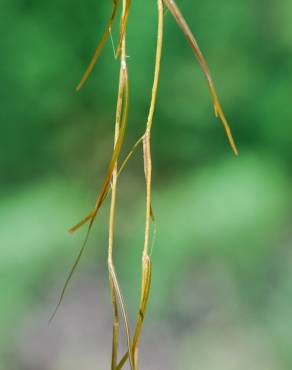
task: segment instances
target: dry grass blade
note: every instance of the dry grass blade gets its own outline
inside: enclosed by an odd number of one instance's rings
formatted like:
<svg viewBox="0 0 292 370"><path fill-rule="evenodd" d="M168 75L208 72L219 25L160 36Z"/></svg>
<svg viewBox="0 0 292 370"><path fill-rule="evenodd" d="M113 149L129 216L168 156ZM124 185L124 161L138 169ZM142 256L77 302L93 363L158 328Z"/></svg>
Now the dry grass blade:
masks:
<svg viewBox="0 0 292 370"><path fill-rule="evenodd" d="M105 31L99 44L96 49L88 67L85 72L81 80L76 88L78 92L82 87L88 78L93 69L100 54L100 53L104 46L109 36L111 28L115 18L117 12L119 0L114 0L113 3L113 7L111 16L106 26Z"/></svg>
<svg viewBox="0 0 292 370"><path fill-rule="evenodd" d="M142 143L143 140L143 136L141 136L136 142L126 156L121 165L116 176L119 177L125 168L128 162L134 153L138 146ZM91 220L95 214L96 208L94 208L87 216L75 225L69 229L70 234L71 233L73 233L76 231L82 226ZM109 186L107 189L107 193L105 197L105 199L111 189Z"/></svg>
<svg viewBox="0 0 292 370"><path fill-rule="evenodd" d="M60 297L55 309L52 314L49 320L49 323L51 323L55 316L62 302L69 283L79 263L85 249L89 236L92 225L92 221L91 221L88 229L86 235L85 239L81 248L78 254L70 271L64 285L60 295Z"/></svg>
<svg viewBox="0 0 292 370"><path fill-rule="evenodd" d="M83 219L75 225L69 229L69 232L74 232L90 220L95 218L97 213L103 202L107 194L107 192L111 179L115 164L118 159L124 139L125 132L127 120L128 110L128 81L127 72L128 71L124 70L123 77L125 85L125 89L122 89L122 94L124 90L125 97L124 102L124 109L121 127L115 148L114 148L112 156L107 172L106 177L101 190L97 199L95 208Z"/></svg>
<svg viewBox="0 0 292 370"><path fill-rule="evenodd" d="M123 80L124 88L121 90L124 95L124 107L122 120L121 127L117 140L116 146L115 146L104 183L98 197L95 208L82 220L71 228L69 230L70 232L74 232L86 223L90 221L87 231L85 239L78 255L73 265L67 278L61 293L60 298L56 307L50 319L51 322L61 304L64 297L65 292L82 256L86 246L96 215L108 193L109 186L114 168L117 160L119 156L124 139L126 127L128 112L128 101L129 97L128 84L128 79L127 72L128 71L124 70L123 75Z"/></svg>
<svg viewBox="0 0 292 370"><path fill-rule="evenodd" d="M238 151L236 146L229 126L219 101L215 88L208 66L196 40L189 27L181 12L176 4L174 0L162 0L167 7L179 26L182 30L197 57L203 72L207 80L209 89L212 97L216 117L218 115L222 122L231 147L236 155L238 155Z"/></svg>
<svg viewBox="0 0 292 370"><path fill-rule="evenodd" d="M142 142L143 140L143 136L141 136L136 142L126 156L121 165L116 176L119 177L125 168L129 160L132 156L137 148ZM75 225L69 229L69 232L73 233L79 229L82 226L88 222L93 218L96 211L96 206L90 213L79 222ZM111 189L108 185L106 197Z"/></svg>

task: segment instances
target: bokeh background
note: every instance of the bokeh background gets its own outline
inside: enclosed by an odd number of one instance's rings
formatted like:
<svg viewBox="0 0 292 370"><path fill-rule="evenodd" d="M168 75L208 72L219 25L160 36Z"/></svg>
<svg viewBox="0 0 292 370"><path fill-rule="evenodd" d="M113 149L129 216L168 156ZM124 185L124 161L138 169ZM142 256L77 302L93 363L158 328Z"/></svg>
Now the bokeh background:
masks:
<svg viewBox="0 0 292 370"><path fill-rule="evenodd" d="M260 370L287 370L292 368L292 268L291 233L292 44L291 1L213 0L196 1L178 0L179 4L196 36L209 64L220 97L240 151L239 158L233 156L220 123L216 120L205 81L190 48L169 13L165 13L165 35L159 95L153 128L153 202L157 223L157 234L152 254L154 267L152 290L140 351L141 369ZM65 231L91 209L105 174L112 147L119 64L114 58L110 40L106 45L94 71L84 89L77 95L75 88L100 38L111 9L111 1L37 1L1 0L0 113L1 117L0 152L1 181L0 188L0 370L47 370L102 369L109 368L111 352L111 312L106 265L108 201L99 215L85 254L53 323L48 326L48 319L54 308L64 281L83 240L85 229L72 236ZM145 193L142 154L139 148L119 181L115 260L133 325L139 298L140 262L142 248ZM155 50L157 17L155 1L132 1L128 32L128 62L130 78L130 108L124 155L143 131L150 98ZM126 339L121 332L122 354ZM113 38L117 41L117 25L113 30Z"/></svg>

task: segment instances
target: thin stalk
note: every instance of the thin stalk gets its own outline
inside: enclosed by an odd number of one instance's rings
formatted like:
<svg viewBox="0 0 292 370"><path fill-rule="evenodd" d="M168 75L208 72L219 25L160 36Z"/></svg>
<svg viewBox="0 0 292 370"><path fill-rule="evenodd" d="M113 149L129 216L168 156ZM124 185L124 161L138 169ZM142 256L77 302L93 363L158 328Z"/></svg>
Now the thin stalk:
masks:
<svg viewBox="0 0 292 370"><path fill-rule="evenodd" d="M117 160L116 160L113 167L112 178L112 186L109 222L108 260L109 277L113 311L113 328L112 351L112 358L111 369L116 370L117 363L118 347L119 325L119 318L118 301L120 304L125 325L130 365L132 370L134 370L134 362L132 358L130 332L126 310L124 301L118 281L113 261L113 244L114 236L115 214L116 205L117 183L118 172L117 171ZM120 75L117 104L115 129L114 146L114 151L119 139L121 115L123 103L124 89L125 91L126 99L128 102L128 78L126 60L126 37L124 31L122 42ZM124 18L126 10L126 0L123 0L123 6L122 19Z"/></svg>
<svg viewBox="0 0 292 370"><path fill-rule="evenodd" d="M115 163L112 175L111 198L109 225L108 257L109 280L110 284L110 288L112 300L113 312L113 326L112 349L112 355L111 370L115 370L117 363L118 347L119 325L119 315L118 304L117 300L116 291L112 277L111 270L115 271L113 260L113 245L114 233L115 213L116 203L117 181L117 163ZM124 80L124 71L121 65L120 72L119 86L118 93L116 115L114 146L115 147L119 133L122 107L123 100Z"/></svg>
<svg viewBox="0 0 292 370"><path fill-rule="evenodd" d="M142 257L142 276L141 299L136 328L135 333L136 334L133 343L133 349L134 357L137 362L137 351L139 339L141 332L143 323L148 300L151 281L151 261L149 253L150 229L151 220L154 219L151 203L151 190L152 170L151 147L151 130L157 97L159 77L160 73L161 58L163 37L163 4L162 0L157 0L158 12L158 26L156 55L154 77L150 106L143 142L143 151L144 167L146 186L146 209L145 222L144 245Z"/></svg>
<svg viewBox="0 0 292 370"><path fill-rule="evenodd" d="M162 0L157 0L158 12L158 27L157 42L155 66L154 77L151 100L150 105L146 128L143 138L143 149L144 167L146 186L146 211L145 222L144 245L142 257L142 268L141 291L141 297L132 346L132 351L135 364L135 370L138 368L138 345L146 310L149 294L151 282L151 261L149 253L150 227L151 220L155 218L154 217L151 205L151 178L152 174L151 151L151 131L157 95L160 70L163 35L163 4ZM121 369L126 361L129 354L125 354L118 365L117 370Z"/></svg>

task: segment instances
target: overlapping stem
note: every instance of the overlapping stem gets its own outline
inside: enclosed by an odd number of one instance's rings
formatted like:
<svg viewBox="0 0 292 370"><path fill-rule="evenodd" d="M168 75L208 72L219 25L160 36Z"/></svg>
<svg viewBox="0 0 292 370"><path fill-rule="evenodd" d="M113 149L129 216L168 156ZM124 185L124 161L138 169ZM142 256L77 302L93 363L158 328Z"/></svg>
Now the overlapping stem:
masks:
<svg viewBox="0 0 292 370"><path fill-rule="evenodd" d="M151 261L149 253L150 229L150 225L153 214L151 204L151 178L152 174L151 151L151 130L157 95L160 69L163 35L163 5L162 0L157 0L158 8L158 29L156 55L154 78L151 100L148 117L146 125L146 129L143 138L143 148L144 168L146 184L146 208L144 244L142 259L141 298L133 340L132 347L132 351L135 363L135 370L137 369L138 356L137 352L139 340L142 328L147 305L149 295L151 280ZM125 354L117 367L117 370L121 369L126 361L129 354Z"/></svg>
<svg viewBox="0 0 292 370"><path fill-rule="evenodd" d="M196 40L189 27L180 10L176 4L174 0L162 0L171 13L179 26L181 28L189 43L196 55L203 72L207 80L208 86L212 97L215 113L221 120L225 130L231 147L236 156L238 155L238 151L236 146L229 126L225 116L218 98L216 90L208 66Z"/></svg>
<svg viewBox="0 0 292 370"><path fill-rule="evenodd" d="M131 341L128 320L124 301L118 281L113 261L113 243L114 235L115 213L116 204L117 182L118 173L117 170L117 160L114 164L112 175L112 186L111 199L109 223L108 261L109 278L113 310L113 328L112 351L112 358L111 369L115 370L117 365L118 344L119 328L119 317L118 302L120 303L122 312L124 319L125 327L127 338L128 350L131 369L134 369L131 348ZM126 61L126 49L125 32L123 33L122 45L120 74L118 95L117 104L115 129L114 148L116 147L120 130L120 125L124 91L126 88L126 95L127 95L128 81ZM126 4L123 0L123 18L126 10Z"/></svg>

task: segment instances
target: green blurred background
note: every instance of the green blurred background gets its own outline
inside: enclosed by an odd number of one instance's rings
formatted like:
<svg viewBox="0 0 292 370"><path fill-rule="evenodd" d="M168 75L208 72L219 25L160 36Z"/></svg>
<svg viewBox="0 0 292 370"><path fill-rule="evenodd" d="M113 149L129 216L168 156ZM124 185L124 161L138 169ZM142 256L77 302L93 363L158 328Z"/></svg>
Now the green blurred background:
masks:
<svg viewBox="0 0 292 370"><path fill-rule="evenodd" d="M291 148L292 44L291 2L223 0L219 2L178 0L179 4L197 38L208 62L240 152L239 158L233 156L220 123L215 118L206 83L191 50L169 13L165 13L165 35L160 85L153 129L153 204L157 221L157 236L152 255L154 268L152 290L140 352L141 369L260 370L287 370L292 368L292 301L291 202L292 152ZM111 350L111 312L106 265L108 201L99 215L85 254L54 322L48 327L48 319L54 308L64 281L80 247L84 230L71 237L66 230L91 209L105 174L112 147L119 64L114 58L110 40L106 45L94 71L84 89L77 95L75 88L100 38L111 9L111 1L30 1L1 0L0 113L1 117L0 254L0 370L46 370L109 369ZM142 251L145 193L142 154L139 148L119 182L115 261L133 323L139 298L140 260ZM128 32L128 61L130 80L130 108L124 155L143 131L150 99L156 38L156 2L132 1ZM117 26L112 35L117 41Z"/></svg>

